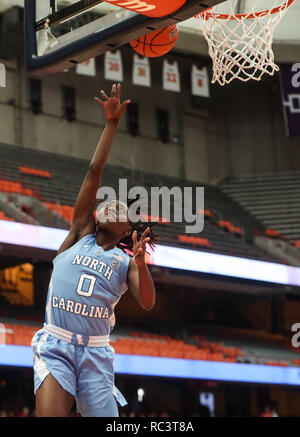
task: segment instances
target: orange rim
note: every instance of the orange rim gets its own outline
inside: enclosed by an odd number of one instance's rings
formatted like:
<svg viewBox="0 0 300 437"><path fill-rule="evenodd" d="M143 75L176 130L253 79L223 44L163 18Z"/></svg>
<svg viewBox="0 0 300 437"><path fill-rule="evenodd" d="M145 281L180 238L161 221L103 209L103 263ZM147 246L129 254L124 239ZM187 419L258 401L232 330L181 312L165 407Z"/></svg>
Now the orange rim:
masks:
<svg viewBox="0 0 300 437"><path fill-rule="evenodd" d="M240 19L245 18L250 19L263 17L263 16L277 13L284 9L286 9L290 7L295 0L288 0L287 2L270 10L266 10L255 13L249 14L246 13L242 14L233 14L235 15L227 14L222 14L210 12L206 12L208 11L212 9L213 8L210 8L197 15L196 17L203 16L205 15L206 20L207 19L211 18L228 19Z"/></svg>

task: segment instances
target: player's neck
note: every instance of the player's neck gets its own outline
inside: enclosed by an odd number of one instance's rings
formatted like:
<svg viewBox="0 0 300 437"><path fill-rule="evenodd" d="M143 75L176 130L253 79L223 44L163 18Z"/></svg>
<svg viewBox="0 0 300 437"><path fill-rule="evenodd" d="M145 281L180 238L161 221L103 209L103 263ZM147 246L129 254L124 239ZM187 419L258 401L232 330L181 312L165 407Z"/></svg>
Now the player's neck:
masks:
<svg viewBox="0 0 300 437"><path fill-rule="evenodd" d="M116 246L119 241L119 238L113 238L111 235L105 234L100 230L98 230L95 237L96 239L97 244L102 247L105 251L112 249Z"/></svg>

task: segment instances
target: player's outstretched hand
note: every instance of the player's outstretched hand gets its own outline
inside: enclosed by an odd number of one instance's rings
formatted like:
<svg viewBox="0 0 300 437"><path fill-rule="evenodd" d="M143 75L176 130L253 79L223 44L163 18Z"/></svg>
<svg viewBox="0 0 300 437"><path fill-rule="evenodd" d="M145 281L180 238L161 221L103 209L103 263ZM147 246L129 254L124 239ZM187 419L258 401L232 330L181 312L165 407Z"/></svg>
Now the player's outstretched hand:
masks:
<svg viewBox="0 0 300 437"><path fill-rule="evenodd" d="M134 261L135 261L137 265L142 265L145 263L145 259L146 245L150 239L150 237L147 237L148 232L149 234L150 228L147 228L143 233L139 241L137 241L137 231L134 231L132 235L133 245L133 251Z"/></svg>
<svg viewBox="0 0 300 437"><path fill-rule="evenodd" d="M113 84L110 97L109 98L103 90L100 92L102 99L95 97L95 100L103 107L106 117L108 121L119 121L125 112L127 106L131 101L126 99L122 104L120 101L121 89L121 85Z"/></svg>

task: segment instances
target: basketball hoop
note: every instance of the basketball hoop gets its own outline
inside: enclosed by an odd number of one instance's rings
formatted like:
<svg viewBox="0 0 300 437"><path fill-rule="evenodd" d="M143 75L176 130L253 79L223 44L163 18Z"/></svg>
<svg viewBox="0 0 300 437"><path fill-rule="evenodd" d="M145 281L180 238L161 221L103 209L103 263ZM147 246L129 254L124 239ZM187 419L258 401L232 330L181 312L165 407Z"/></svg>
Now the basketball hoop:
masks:
<svg viewBox="0 0 300 437"><path fill-rule="evenodd" d="M251 79L259 81L263 75L267 73L272 76L279 68L274 62L274 54L272 48L274 30L288 9L296 0L289 0L282 4L279 0L268 0L270 7L271 8L258 12L261 0L247 2L252 4L244 14L236 13L239 0L229 0L220 6L216 6L207 10L195 16L201 24L203 33L208 43L209 53L213 61L213 76L212 83L217 81L222 86L229 83L236 78L242 81L247 81ZM221 13L220 8L224 9L225 4L229 9L229 13Z"/></svg>

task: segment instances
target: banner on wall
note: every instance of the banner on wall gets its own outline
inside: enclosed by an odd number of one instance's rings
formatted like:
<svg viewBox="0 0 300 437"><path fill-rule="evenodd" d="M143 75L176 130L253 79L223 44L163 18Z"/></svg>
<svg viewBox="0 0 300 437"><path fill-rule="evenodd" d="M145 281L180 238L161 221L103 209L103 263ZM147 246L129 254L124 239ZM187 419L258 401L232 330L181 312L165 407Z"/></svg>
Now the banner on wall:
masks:
<svg viewBox="0 0 300 437"><path fill-rule="evenodd" d="M150 87L151 85L151 72L150 67L149 58L145 57L142 57L136 54L134 54L133 61L133 84L143 86Z"/></svg>
<svg viewBox="0 0 300 437"><path fill-rule="evenodd" d="M6 70L5 65L0 63L0 87L6 87Z"/></svg>
<svg viewBox="0 0 300 437"><path fill-rule="evenodd" d="M77 64L76 69L76 73L78 74L94 77L96 76L96 65L95 60L96 59L92 58L80 64Z"/></svg>
<svg viewBox="0 0 300 437"><path fill-rule="evenodd" d="M196 96L209 97L210 97L209 81L208 72L206 67L199 69L196 65L192 65L191 75L192 95Z"/></svg>
<svg viewBox="0 0 300 437"><path fill-rule="evenodd" d="M181 91L180 80L180 75L177 61L169 62L168 60L164 60L163 67L163 89L169 91L179 92Z"/></svg>
<svg viewBox="0 0 300 437"><path fill-rule="evenodd" d="M287 132L289 136L300 136L300 63L293 64L287 64L281 65L280 69L281 85L283 108Z"/></svg>
<svg viewBox="0 0 300 437"><path fill-rule="evenodd" d="M104 63L105 79L119 82L123 82L123 68L121 54L120 50L118 50L113 52L109 51L105 53L104 59Z"/></svg>

